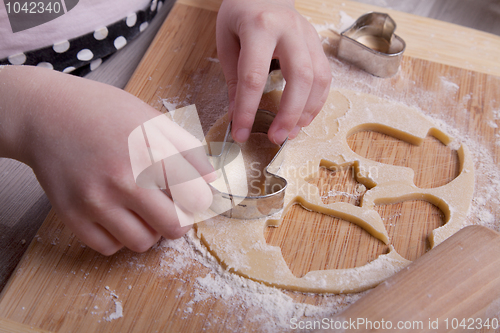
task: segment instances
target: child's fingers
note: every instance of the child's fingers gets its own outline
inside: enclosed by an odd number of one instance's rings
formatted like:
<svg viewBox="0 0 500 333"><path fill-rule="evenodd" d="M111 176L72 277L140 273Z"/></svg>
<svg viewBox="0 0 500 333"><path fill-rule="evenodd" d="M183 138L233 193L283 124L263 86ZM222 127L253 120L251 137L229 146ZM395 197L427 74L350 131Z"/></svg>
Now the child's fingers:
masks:
<svg viewBox="0 0 500 333"><path fill-rule="evenodd" d="M281 144L295 127L301 117L309 97L314 80L314 72L310 54L306 43L292 34L286 34L278 45L277 51L280 57L280 64L283 75L286 81L286 85L280 102L279 111L269 131L269 139L277 144Z"/></svg>
<svg viewBox="0 0 500 333"><path fill-rule="evenodd" d="M280 60L281 67L287 83L281 101L280 110L269 132L269 138L276 143L282 143L288 135L295 136L302 126L308 125L320 111L325 101L325 91L329 89L331 78L330 69L316 32L312 26L292 8L294 4L282 3L274 3L265 8L254 2L236 2L224 1L220 10L217 22L217 43L219 58L228 84L229 104L229 114L232 120L232 135L236 141L243 142L248 139L264 86L267 78L269 63L273 56L277 56Z"/></svg>
<svg viewBox="0 0 500 333"><path fill-rule="evenodd" d="M320 41L315 30L311 26L311 38L307 38L307 41L313 66L314 79L310 94L308 98L302 115L297 124L300 127L304 127L310 124L310 123L320 111L326 101L329 91L332 77L329 63L321 46Z"/></svg>
<svg viewBox="0 0 500 333"><path fill-rule="evenodd" d="M211 206L213 197L212 192L206 182L200 176L196 177L197 171L186 161L181 157L177 159L184 162L178 161L169 164L165 163L163 164L168 190L175 204L181 207L185 210L192 213L203 212Z"/></svg>
<svg viewBox="0 0 500 333"><path fill-rule="evenodd" d="M148 143L152 159L156 162L164 159L166 167L172 165L182 167L186 165L186 161L191 165L183 169L182 177L177 176L175 180L173 176L179 173L173 173L168 182L171 185L196 178L203 177L207 183L216 179L216 174L206 155L206 153L200 141L184 129L164 116L160 116L154 118L143 125L145 136Z"/></svg>
<svg viewBox="0 0 500 333"><path fill-rule="evenodd" d="M107 256L115 253L120 250L123 246L113 235L102 226L97 223L84 219L77 218L73 216L66 218L62 217L62 219L67 220L67 224L75 235L84 243L91 248L100 253Z"/></svg>
<svg viewBox="0 0 500 333"><path fill-rule="evenodd" d="M330 81L327 75L319 74L322 76L315 79L311 91L306 103L302 114L298 122L296 127L300 128L308 126L311 123L321 110L328 96L330 85ZM290 137L294 139L296 133L292 134L291 132Z"/></svg>
<svg viewBox="0 0 500 333"><path fill-rule="evenodd" d="M196 178L200 176L207 182L211 182L215 180L217 176L213 167L207 158L206 151L201 142L185 130L175 123L172 123L168 130L163 130L163 134L167 140L169 140L175 147L182 157L184 159L188 162L196 169L197 173L192 176ZM173 155L165 160L165 163L175 163L176 158L180 156Z"/></svg>
<svg viewBox="0 0 500 333"><path fill-rule="evenodd" d="M202 149L204 156L204 151L199 141L176 124L164 117L153 118L154 122L149 122L144 124L145 131L153 164L145 172L152 172L145 178L155 182L161 181L155 185L163 187L168 186L173 199L177 204L189 212L200 212L206 210L212 204L212 193L204 178L202 178L198 169L210 169L215 177L215 173L210 165L206 156L199 157L200 153L193 153ZM183 152L190 152L186 154L192 163L183 156ZM200 164L203 159L206 167L200 167ZM176 148L180 146L180 151Z"/></svg>
<svg viewBox="0 0 500 333"><path fill-rule="evenodd" d="M177 154L165 160L163 167L169 191L175 203L189 212L202 212L209 208L212 203L212 193L209 187L203 178L198 173L196 169L188 162L183 158L181 154Z"/></svg>
<svg viewBox="0 0 500 333"><path fill-rule="evenodd" d="M177 147L184 159L192 165L204 180L208 183L215 181L217 179L217 175L212 165L209 161L207 156L207 152L204 147L200 145L199 147L188 149L180 149Z"/></svg>
<svg viewBox="0 0 500 333"><path fill-rule="evenodd" d="M236 93L238 78L238 61L240 50L240 45L238 37L231 32L226 25L227 23L224 19L228 19L220 12L217 21L216 37L217 45L217 53L225 78L228 89L229 108L228 113L231 120L234 109L234 104Z"/></svg>
<svg viewBox="0 0 500 333"><path fill-rule="evenodd" d="M269 67L276 45L276 42L268 32L257 30L250 33L240 35L241 48L238 65L238 80L235 101L235 110L232 120L232 135L236 142L243 142L247 140L249 136L268 75Z"/></svg>
<svg viewBox="0 0 500 333"><path fill-rule="evenodd" d="M290 133L289 137L290 139L294 139L298 134L302 128L308 126L320 112L328 96L329 90L329 88L324 91L323 95L319 100L321 101L317 108L317 109L312 112L304 112L301 117L301 118L296 126Z"/></svg>
<svg viewBox="0 0 500 333"><path fill-rule="evenodd" d="M157 192L161 194L165 199L169 197L159 190L165 190L176 204L191 213L202 212L209 208L212 203L213 196L210 188L194 167L187 161L183 157L180 153L174 153L173 155L155 163L146 170L140 174L136 181L138 185L136 191L145 190L149 192L140 192L146 195L145 197L136 197L141 203L146 201L147 194Z"/></svg>
<svg viewBox="0 0 500 333"><path fill-rule="evenodd" d="M122 244L126 247L135 252L141 253L146 251L160 240L161 235L152 228L138 215L124 207L119 206L100 212L100 224Z"/></svg>
<svg viewBox="0 0 500 333"><path fill-rule="evenodd" d="M177 206L172 201L169 197L160 191L142 189L136 193L136 197L131 200L129 204L131 209L135 211L143 220L147 222L149 226L165 237L171 239L175 239L180 237L186 233L194 222L194 219L192 215L183 211ZM181 224L187 226L185 227L181 226Z"/></svg>

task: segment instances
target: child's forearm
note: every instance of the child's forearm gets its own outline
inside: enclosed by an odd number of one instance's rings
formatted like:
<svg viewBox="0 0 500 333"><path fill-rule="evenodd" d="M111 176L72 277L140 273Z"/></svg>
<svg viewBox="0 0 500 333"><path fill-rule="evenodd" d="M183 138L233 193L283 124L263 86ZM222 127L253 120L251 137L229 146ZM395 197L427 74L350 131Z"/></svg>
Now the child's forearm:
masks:
<svg viewBox="0 0 500 333"><path fill-rule="evenodd" d="M205 210L211 205L212 195L206 181L210 181L210 175L205 175L202 163L194 159L178 159L177 163L168 166L186 172L187 167L195 174L201 171L201 176L181 184L175 202L161 191L138 187L135 181L129 153L128 136L142 124L161 115L159 111L124 91L107 85L46 69L35 67L3 67L0 74L0 156L17 159L31 166L60 219L86 244L104 254L111 254L124 246L139 252L147 250L162 236L172 238L181 236L187 229L181 226L194 223L192 213ZM172 122L167 121L165 128L158 132L159 147L168 147L167 156L201 146L201 142ZM151 163L147 153L146 160L140 163Z"/></svg>
<svg viewBox="0 0 500 333"><path fill-rule="evenodd" d="M47 124L53 124L56 131L64 126L63 116L60 111L65 109L64 104L68 97L63 91L70 85L67 81L68 75L41 68L30 66L2 66L0 72L0 156L16 159L29 165L33 163L33 154L38 142L40 130L48 131ZM45 129L39 129L42 125Z"/></svg>
<svg viewBox="0 0 500 333"><path fill-rule="evenodd" d="M32 109L32 95L37 93L32 89L39 90L35 83L37 79L36 75L30 76L30 72L19 67L9 66L0 66L0 73L0 156L17 159L23 161L27 160L26 151L26 141L27 119L29 116L29 110Z"/></svg>

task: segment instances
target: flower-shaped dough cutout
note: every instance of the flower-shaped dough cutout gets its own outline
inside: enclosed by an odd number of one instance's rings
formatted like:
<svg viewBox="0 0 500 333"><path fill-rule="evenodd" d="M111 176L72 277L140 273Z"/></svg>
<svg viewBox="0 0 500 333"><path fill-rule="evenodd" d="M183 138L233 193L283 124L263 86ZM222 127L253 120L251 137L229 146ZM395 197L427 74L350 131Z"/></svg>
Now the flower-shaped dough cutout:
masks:
<svg viewBox="0 0 500 333"><path fill-rule="evenodd" d="M410 263L393 249L365 265L354 268L310 271L300 279L292 274L281 254L280 248L266 244L263 230L270 224L279 225L281 217L291 205L298 203L307 209L334 216L358 225L383 242L388 243L387 232L383 222L374 207L381 204L389 204L410 200L425 200L437 206L444 214L445 225L433 231L430 239L432 248L460 229L466 217L471 200L474 186L474 175L472 159L466 146L462 145L457 151L460 164L460 173L454 180L440 187L424 189L416 187L413 183L414 172L409 168L387 165L366 159L354 153L347 144L347 137L356 132L364 130L375 130L416 145L420 144L427 135L432 135L445 144L450 143L453 139L441 131L417 109L371 95L342 90L330 92L329 97L322 111L309 126L302 131L297 138L287 143L285 159L278 174L288 181L284 211L270 219L246 220L234 220L218 216L197 225L197 234L222 264L241 275L267 284L284 288L309 292L323 292L336 293L361 291L375 286ZM328 204L323 203L317 187L305 180L306 176L316 173L320 165L328 168L351 165L355 167L358 180L371 189L365 193L360 206L339 202ZM221 119L214 127L224 128L225 119Z"/></svg>

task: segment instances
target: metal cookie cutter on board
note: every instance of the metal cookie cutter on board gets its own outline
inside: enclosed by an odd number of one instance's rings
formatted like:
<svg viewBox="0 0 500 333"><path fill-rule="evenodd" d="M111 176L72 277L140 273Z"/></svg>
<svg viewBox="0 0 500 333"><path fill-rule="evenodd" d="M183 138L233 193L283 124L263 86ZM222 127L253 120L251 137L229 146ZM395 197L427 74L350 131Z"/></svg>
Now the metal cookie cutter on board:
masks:
<svg viewBox="0 0 500 333"><path fill-rule="evenodd" d="M349 62L371 74L381 77L390 77L397 73L406 45L403 39L394 34L396 27L396 23L388 14L375 12L370 12L359 17L352 26L343 32L342 31L338 51L338 57Z"/></svg>
<svg viewBox="0 0 500 333"><path fill-rule="evenodd" d="M271 215L283 209L285 190L287 185L287 181L276 174L279 170L284 158L283 150L286 143L287 139L281 144L278 151L275 155L270 163L264 168L265 183L264 194L255 196L240 196L231 194L230 185L224 168L234 157L234 155L239 153L239 150L235 152L232 147L236 146L231 135L231 123L229 123L226 131L224 140L218 154L208 155L216 171L221 169L226 187L229 191L220 191L211 185L213 200L211 210L219 214L230 218L243 219L256 219ZM259 109L256 114L255 120L252 128L251 133L260 133L267 134L272 122L275 117L274 113L264 110Z"/></svg>

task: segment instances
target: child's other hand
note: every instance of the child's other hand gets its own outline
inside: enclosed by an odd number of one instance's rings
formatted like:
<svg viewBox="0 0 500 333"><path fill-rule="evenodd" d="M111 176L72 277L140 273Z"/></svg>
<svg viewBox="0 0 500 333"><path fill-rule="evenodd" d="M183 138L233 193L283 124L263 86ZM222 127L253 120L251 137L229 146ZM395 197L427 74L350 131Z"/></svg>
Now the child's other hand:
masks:
<svg viewBox="0 0 500 333"><path fill-rule="evenodd" d="M1 70L0 83L4 83L0 92L0 106L10 113L6 116L11 121L4 136L0 136L0 152L5 156L19 159L32 167L40 183L46 192L58 216L84 243L105 255L111 255L124 246L136 252L144 252L157 242L161 236L176 238L182 236L190 227L180 227L179 218L188 223L193 219L192 213L206 210L212 202L212 194L206 182L211 180L213 173L183 184L183 194L174 199L183 212L179 213L173 201L160 190L145 189L137 186L133 176L128 147L128 136L137 127L161 113L128 93L110 86L41 68L15 66ZM202 144L174 123L164 137L166 145L179 152ZM192 158L186 157L180 172L193 167L200 172L206 166Z"/></svg>
<svg viewBox="0 0 500 333"><path fill-rule="evenodd" d="M295 137L301 128L308 125L320 111L326 100L331 82L331 70L316 31L312 25L294 9L293 0L224 0L218 14L217 25L217 49L228 87L229 101L229 113L232 118L233 137L237 142L247 141L268 75L269 67L272 58L279 59L282 72L287 83L282 96L278 113L269 131L270 140L279 144L283 142L287 136Z"/></svg>

